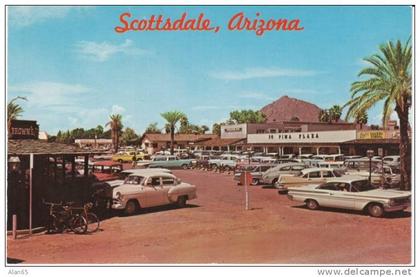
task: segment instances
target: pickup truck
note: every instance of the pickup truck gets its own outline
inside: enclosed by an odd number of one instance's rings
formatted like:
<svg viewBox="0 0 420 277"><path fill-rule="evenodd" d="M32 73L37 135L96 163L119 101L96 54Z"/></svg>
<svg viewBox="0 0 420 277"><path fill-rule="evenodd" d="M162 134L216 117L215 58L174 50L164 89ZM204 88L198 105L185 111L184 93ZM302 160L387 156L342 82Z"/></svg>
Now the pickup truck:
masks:
<svg viewBox="0 0 420 277"><path fill-rule="evenodd" d="M171 155L167 155L165 156L155 156L152 160L148 166L150 168L154 168L158 167L165 168L180 168L187 169L191 167L194 160L190 159L180 159L179 157Z"/></svg>

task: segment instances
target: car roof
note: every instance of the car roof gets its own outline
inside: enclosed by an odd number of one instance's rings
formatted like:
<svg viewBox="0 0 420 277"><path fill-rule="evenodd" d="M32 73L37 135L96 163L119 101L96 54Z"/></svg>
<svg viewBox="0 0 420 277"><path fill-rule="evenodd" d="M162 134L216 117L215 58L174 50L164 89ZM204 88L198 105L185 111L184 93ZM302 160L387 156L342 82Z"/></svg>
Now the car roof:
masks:
<svg viewBox="0 0 420 277"><path fill-rule="evenodd" d="M329 168L323 168L313 167L311 168L303 169L302 172L302 174L311 173L309 172L325 171L333 171L333 169Z"/></svg>
<svg viewBox="0 0 420 277"><path fill-rule="evenodd" d="M129 176L133 176L148 177L168 177L177 178L174 175L169 173L157 171L151 171L149 172L134 173Z"/></svg>
<svg viewBox="0 0 420 277"><path fill-rule="evenodd" d="M139 168L135 169L127 169L121 172L124 173L135 173L152 172L169 172L170 170L163 168Z"/></svg>
<svg viewBox="0 0 420 277"><path fill-rule="evenodd" d="M344 176L334 178L327 181L327 183L334 182L347 182L360 181L367 180L367 178L366 177L351 175L342 175Z"/></svg>

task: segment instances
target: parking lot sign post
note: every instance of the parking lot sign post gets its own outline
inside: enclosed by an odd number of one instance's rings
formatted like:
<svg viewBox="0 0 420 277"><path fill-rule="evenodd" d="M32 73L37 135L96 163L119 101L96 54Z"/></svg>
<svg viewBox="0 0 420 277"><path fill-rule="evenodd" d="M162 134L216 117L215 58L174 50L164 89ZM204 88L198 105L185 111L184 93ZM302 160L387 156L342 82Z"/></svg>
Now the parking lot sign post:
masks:
<svg viewBox="0 0 420 277"><path fill-rule="evenodd" d="M241 175L241 183L244 184L245 188L245 209L247 210L251 209L249 207L249 192L248 187L251 182L252 184L252 174L249 172L245 170Z"/></svg>

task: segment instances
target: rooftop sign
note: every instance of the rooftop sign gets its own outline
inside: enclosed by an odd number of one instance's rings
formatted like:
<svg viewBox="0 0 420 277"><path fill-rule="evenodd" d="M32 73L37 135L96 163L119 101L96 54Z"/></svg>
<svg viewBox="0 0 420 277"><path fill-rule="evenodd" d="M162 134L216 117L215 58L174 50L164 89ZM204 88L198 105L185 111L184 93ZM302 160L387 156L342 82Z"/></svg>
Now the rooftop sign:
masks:
<svg viewBox="0 0 420 277"><path fill-rule="evenodd" d="M307 132L278 133L248 134L248 143L259 143L263 144L266 143L270 144L275 143L280 143L284 144L291 143L336 143L344 142L356 139L356 130L342 130L338 131L329 131Z"/></svg>

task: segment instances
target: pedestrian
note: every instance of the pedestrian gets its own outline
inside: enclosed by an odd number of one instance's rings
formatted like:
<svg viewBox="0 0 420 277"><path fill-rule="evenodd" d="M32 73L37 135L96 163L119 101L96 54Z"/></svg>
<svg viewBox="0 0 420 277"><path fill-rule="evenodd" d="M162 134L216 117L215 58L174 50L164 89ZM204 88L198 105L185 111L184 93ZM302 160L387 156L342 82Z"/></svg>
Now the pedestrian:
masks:
<svg viewBox="0 0 420 277"><path fill-rule="evenodd" d="M132 158L132 168L135 168L137 163L137 159L135 151Z"/></svg>

